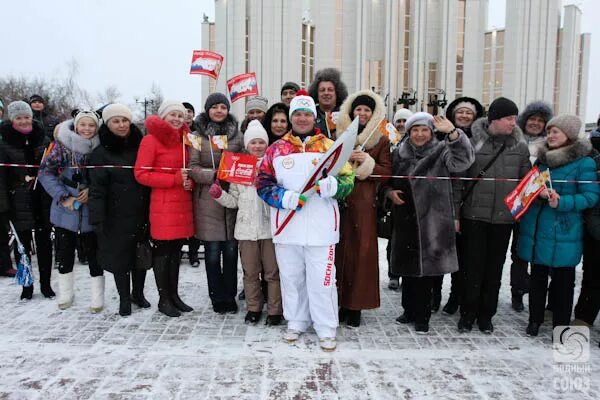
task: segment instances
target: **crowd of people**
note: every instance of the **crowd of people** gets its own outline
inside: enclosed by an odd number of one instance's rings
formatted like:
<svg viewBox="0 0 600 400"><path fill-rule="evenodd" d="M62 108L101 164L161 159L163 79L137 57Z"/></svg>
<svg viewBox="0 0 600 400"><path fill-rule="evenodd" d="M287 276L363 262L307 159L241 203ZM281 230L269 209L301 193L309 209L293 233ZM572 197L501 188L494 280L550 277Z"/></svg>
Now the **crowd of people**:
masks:
<svg viewBox="0 0 600 400"><path fill-rule="evenodd" d="M183 244L188 244L190 266L199 267L198 248L203 245L209 299L215 314L238 313L238 255L242 265L246 324L258 324L266 304L266 326L288 325L282 338L291 344L312 326L324 351L334 351L339 323L353 329L362 325L361 311L380 307L378 237L387 237L388 289L401 291L403 313L395 321L400 324L413 324L417 334L428 334L431 314L439 310L451 316L459 311L458 331L471 332L475 323L483 333L493 333L504 261L509 250L512 262L510 274L511 304L516 313L524 311L523 296L529 294L528 336L537 336L546 316L554 327L572 323L576 265L583 259L583 280L573 323L593 325L600 307L600 277L594 265L600 262L600 187L598 183L600 131L587 138L577 115L553 115L552 106L540 101L529 103L521 113L514 101L500 96L486 110L472 97L457 97L442 116L399 108L388 122L384 100L370 89L349 94L336 68L319 70L307 91L292 81L282 84L280 100L270 106L267 97L247 98L245 118L238 124L226 94L210 93L199 116L190 103L167 100L145 122L145 135L133 122L131 109L122 104L110 104L99 110L75 110L71 119L60 122L44 113L45 100L38 95L0 107L0 274L14 277L9 244L9 221L30 255L35 244L41 294L48 299L56 296L51 284L54 257L58 275L58 308L68 310L74 303L75 255L85 253L90 275L90 312L100 312L104 309L105 271L112 273L119 298L119 315L131 315L133 303L142 308L152 307L143 294L147 270L152 268L159 296L158 311L172 318L194 310L180 298L179 277ZM303 185L319 159L357 118L359 129L353 153L337 175L320 175L313 195L303 192ZM549 171L553 184L545 187L518 223L503 201L533 166ZM257 159L253 186L218 180L218 169L224 152L247 153ZM450 275L450 296L441 308L443 276ZM21 299L32 299L34 285L22 287Z"/></svg>

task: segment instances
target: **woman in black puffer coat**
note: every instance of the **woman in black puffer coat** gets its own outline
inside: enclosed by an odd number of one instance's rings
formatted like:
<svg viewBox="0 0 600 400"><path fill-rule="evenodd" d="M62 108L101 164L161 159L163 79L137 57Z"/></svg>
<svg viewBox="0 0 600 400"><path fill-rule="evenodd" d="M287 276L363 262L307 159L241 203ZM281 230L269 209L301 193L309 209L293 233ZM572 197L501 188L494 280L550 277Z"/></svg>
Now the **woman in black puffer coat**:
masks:
<svg viewBox="0 0 600 400"><path fill-rule="evenodd" d="M149 189L141 185L135 180L133 169L127 168L99 168L90 170L91 184L89 197L90 221L97 233L98 247L98 260L105 270L113 273L120 299L119 312L121 316L131 315L131 302L143 308L151 307L143 293L146 274L146 269L136 269L136 244L148 238L148 223ZM141 130L131 123L131 113L125 105L113 104L105 108L103 112L104 123L99 130L100 145L91 154L91 165L134 166L142 137ZM130 279L133 287L130 297Z"/></svg>
<svg viewBox="0 0 600 400"><path fill-rule="evenodd" d="M51 287L50 282L52 266L52 254L51 225L49 219L51 199L39 183L35 184L38 171L38 167L0 167L0 215L2 219L12 221L19 236L29 254L31 254L32 230L35 230L35 239L42 294L47 298L54 298L55 294ZM39 165L45 150L50 142L45 135L44 131L32 118L32 111L29 105L22 101L16 101L9 104L7 108L7 118L0 126L0 163ZM20 299L32 299L33 286L24 287Z"/></svg>

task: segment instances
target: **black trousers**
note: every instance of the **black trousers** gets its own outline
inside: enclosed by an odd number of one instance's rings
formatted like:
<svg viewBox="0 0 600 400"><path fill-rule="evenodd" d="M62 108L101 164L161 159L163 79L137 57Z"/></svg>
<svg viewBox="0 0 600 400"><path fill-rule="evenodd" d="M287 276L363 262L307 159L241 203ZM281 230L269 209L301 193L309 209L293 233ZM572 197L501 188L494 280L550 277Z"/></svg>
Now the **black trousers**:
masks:
<svg viewBox="0 0 600 400"><path fill-rule="evenodd" d="M511 290L513 294L518 294L522 295L529 292L529 285L530 277L528 271L528 263L520 258L517 253L519 230L519 224L514 224L511 247L511 258L512 262L511 265L510 278Z"/></svg>
<svg viewBox="0 0 600 400"><path fill-rule="evenodd" d="M503 267L512 229L512 224L493 224L485 222L470 220L463 220L461 228L465 239L464 289L461 307L461 315L469 319L483 321L490 320L496 313Z"/></svg>
<svg viewBox="0 0 600 400"><path fill-rule="evenodd" d="M205 262L209 292L209 296L213 304L224 302L234 302L237 291L237 275L238 253L238 242L234 240L226 241L204 241L205 255Z"/></svg>
<svg viewBox="0 0 600 400"><path fill-rule="evenodd" d="M553 327L570 324L573 302L575 278L575 267L558 267L554 268L537 264L532 264L529 299L530 322L543 323L548 289L548 276L552 274L553 316Z"/></svg>
<svg viewBox="0 0 600 400"><path fill-rule="evenodd" d="M388 265L388 278L391 279L400 279L401 276L397 273L392 270L392 266L390 262L391 260L391 240L388 240L387 246L386 249L386 254Z"/></svg>
<svg viewBox="0 0 600 400"><path fill-rule="evenodd" d="M583 274L581 290L575 309L575 318L582 320L592 326L600 310L600 243L594 240L590 235L586 234L584 238L583 263Z"/></svg>
<svg viewBox="0 0 600 400"><path fill-rule="evenodd" d="M56 260L58 267L59 273L63 274L72 272L73 270L78 239L78 233L59 227L55 227L56 243ZM80 245L85 249L88 259L90 275L94 277L103 275L103 270L99 265L96 258L97 246L96 234L93 232L79 233Z"/></svg>
<svg viewBox="0 0 600 400"><path fill-rule="evenodd" d="M403 284L402 295L402 305L407 316L415 320L416 323L428 323L431 315L431 304L432 290L439 276L411 277L404 276L402 279Z"/></svg>

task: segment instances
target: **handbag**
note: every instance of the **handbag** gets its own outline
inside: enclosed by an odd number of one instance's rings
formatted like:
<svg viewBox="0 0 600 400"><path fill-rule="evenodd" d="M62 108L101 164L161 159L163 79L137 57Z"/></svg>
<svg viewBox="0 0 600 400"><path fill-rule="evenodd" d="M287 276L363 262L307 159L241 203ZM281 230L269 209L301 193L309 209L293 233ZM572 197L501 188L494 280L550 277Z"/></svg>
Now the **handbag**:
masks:
<svg viewBox="0 0 600 400"><path fill-rule="evenodd" d="M136 257L135 268L139 270L148 270L152 268L152 245L149 239L147 239L136 243Z"/></svg>

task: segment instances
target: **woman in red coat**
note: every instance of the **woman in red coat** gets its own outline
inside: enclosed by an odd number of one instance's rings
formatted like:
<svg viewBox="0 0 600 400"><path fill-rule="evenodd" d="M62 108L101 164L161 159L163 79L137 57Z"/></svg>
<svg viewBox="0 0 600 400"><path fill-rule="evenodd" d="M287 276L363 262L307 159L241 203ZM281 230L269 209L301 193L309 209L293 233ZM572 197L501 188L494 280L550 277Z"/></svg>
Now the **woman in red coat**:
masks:
<svg viewBox="0 0 600 400"><path fill-rule="evenodd" d="M194 234L192 203L192 183L185 169L187 150L184 146L182 138L189 130L184 123L185 109L181 103L172 101L164 101L158 111L158 115L149 116L145 123L148 135L143 138L140 145L135 166L135 176L139 184L151 187L150 214L150 232L154 243L153 254L153 267L160 298L158 308L163 313L171 317L179 317L181 313L194 310L180 299L178 292L180 249L184 240Z"/></svg>

